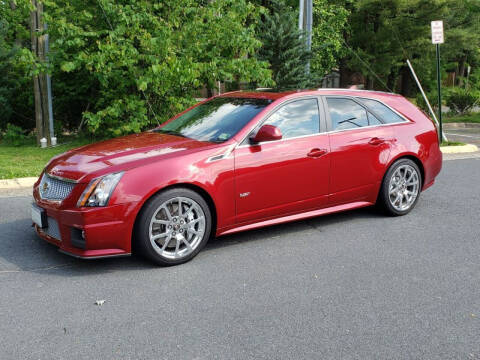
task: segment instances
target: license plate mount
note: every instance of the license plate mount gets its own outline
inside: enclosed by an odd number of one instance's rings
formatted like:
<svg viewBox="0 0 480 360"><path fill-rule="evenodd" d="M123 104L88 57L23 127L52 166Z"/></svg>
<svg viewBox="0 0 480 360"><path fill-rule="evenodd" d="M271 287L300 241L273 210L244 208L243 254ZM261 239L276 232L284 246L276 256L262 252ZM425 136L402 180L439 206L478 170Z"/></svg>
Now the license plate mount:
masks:
<svg viewBox="0 0 480 360"><path fill-rule="evenodd" d="M41 228L45 228L49 226L48 225L47 217L45 209L41 208L34 204L32 204L31 213L32 220L37 226Z"/></svg>

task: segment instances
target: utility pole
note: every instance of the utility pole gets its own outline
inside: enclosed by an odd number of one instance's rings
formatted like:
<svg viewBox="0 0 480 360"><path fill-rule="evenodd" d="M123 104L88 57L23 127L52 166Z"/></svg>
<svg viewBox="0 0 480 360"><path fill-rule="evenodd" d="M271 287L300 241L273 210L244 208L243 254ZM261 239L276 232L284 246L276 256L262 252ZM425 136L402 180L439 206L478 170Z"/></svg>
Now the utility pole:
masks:
<svg viewBox="0 0 480 360"><path fill-rule="evenodd" d="M312 36L313 12L313 0L299 0L299 30L305 31L306 35L306 46L309 52L310 50L311 52ZM307 64L306 69L307 74L310 73L310 59Z"/></svg>
<svg viewBox="0 0 480 360"><path fill-rule="evenodd" d="M47 144L51 146L51 138L50 129L48 121L49 117L49 107L47 94L48 92L46 73L35 73L33 77L34 87L35 114L37 137L37 143L41 145L41 139L46 139ZM41 1L31 0L33 8L30 18L31 36L31 48L33 53L40 62L44 64L46 60L45 53L46 47L44 34L38 34L44 30L43 15L43 4Z"/></svg>

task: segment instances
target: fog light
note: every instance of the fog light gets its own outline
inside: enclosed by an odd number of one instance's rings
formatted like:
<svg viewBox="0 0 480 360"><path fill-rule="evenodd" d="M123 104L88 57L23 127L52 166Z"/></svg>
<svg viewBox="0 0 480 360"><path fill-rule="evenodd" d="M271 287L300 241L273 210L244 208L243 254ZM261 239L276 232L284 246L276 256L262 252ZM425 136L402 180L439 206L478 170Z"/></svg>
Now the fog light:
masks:
<svg viewBox="0 0 480 360"><path fill-rule="evenodd" d="M72 227L71 230L71 238L70 238L72 246L77 248L84 249L86 248L85 232L84 230Z"/></svg>

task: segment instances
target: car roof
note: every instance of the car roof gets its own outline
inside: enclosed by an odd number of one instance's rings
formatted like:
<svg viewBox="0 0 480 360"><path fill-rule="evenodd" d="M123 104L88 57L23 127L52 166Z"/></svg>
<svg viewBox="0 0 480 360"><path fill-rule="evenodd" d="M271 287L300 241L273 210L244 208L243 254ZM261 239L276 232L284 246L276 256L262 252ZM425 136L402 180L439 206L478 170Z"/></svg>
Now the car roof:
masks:
<svg viewBox="0 0 480 360"><path fill-rule="evenodd" d="M251 91L235 91L222 94L220 97L252 98L275 100L287 97L296 97L294 95L332 95L355 96L374 98L379 99L391 97L401 97L401 95L386 92L369 90L347 89L321 88L319 89L301 90L279 91L272 91L268 89L259 89Z"/></svg>

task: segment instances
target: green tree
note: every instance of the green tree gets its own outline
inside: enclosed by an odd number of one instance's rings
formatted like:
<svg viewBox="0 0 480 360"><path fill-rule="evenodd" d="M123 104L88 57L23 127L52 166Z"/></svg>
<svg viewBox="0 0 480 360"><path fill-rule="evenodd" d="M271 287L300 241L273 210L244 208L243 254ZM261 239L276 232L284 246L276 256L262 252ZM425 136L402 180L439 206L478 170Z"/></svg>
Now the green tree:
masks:
<svg viewBox="0 0 480 360"><path fill-rule="evenodd" d="M29 37L28 26L29 8L26 3L10 1L0 2L0 130L4 130L8 123L13 123L27 129L31 129L35 126L33 120L33 111L31 107L33 102L31 89L32 83L27 64L24 60L25 50L22 46L29 46Z"/></svg>
<svg viewBox="0 0 480 360"><path fill-rule="evenodd" d="M455 72L457 79L457 85L464 85L464 79L467 75L467 69L469 65L475 70L480 67L480 1L476 0L465 0L461 1L449 0L447 4L448 9L443 17L446 29L446 40L445 44L441 46L443 57L445 64L444 68ZM480 83L474 83L474 85L480 87Z"/></svg>
<svg viewBox="0 0 480 360"><path fill-rule="evenodd" d="M350 13L345 6L352 1L348 0L344 1L320 0L314 0L313 5L312 49L312 70L317 76L322 77L338 66L339 61L346 53L343 35L348 25L348 20Z"/></svg>
<svg viewBox="0 0 480 360"><path fill-rule="evenodd" d="M351 4L351 14L349 19L350 29L345 36L350 50L344 62L346 68L351 71L359 71L366 77L366 86L370 88L389 89L399 91L407 95L414 93L416 89L405 63L406 59L411 60L425 88L429 90L434 88L435 80L435 48L431 43L430 21L435 20L444 20L446 42L441 46L443 69L452 68L462 73L467 57L471 63L478 63L478 54L474 54L479 45L480 38L479 23L480 5L477 0L458 1L454 0L358 0Z"/></svg>
<svg viewBox="0 0 480 360"><path fill-rule="evenodd" d="M265 12L263 21L259 24L257 32L259 40L262 42L262 46L258 52L258 58L269 63L272 71L273 77L277 88L285 89L300 88L306 88L311 86L316 82L314 76L306 72L308 60L311 59L311 54L306 47L302 32L298 31L298 13L291 7L281 0L273 0L269 5L269 11Z"/></svg>
<svg viewBox="0 0 480 360"><path fill-rule="evenodd" d="M256 8L245 0L223 0L199 2L192 0L172 0L159 2L146 0L45 0L45 19L48 24L51 41L50 61L54 88L54 107L66 123L81 116L90 131L101 136L115 136L132 132L138 132L161 122L193 103L197 90L205 84L212 86L218 81L231 80L235 78L269 84L270 74L266 64L252 56L261 44L255 39L253 23L259 14Z"/></svg>

